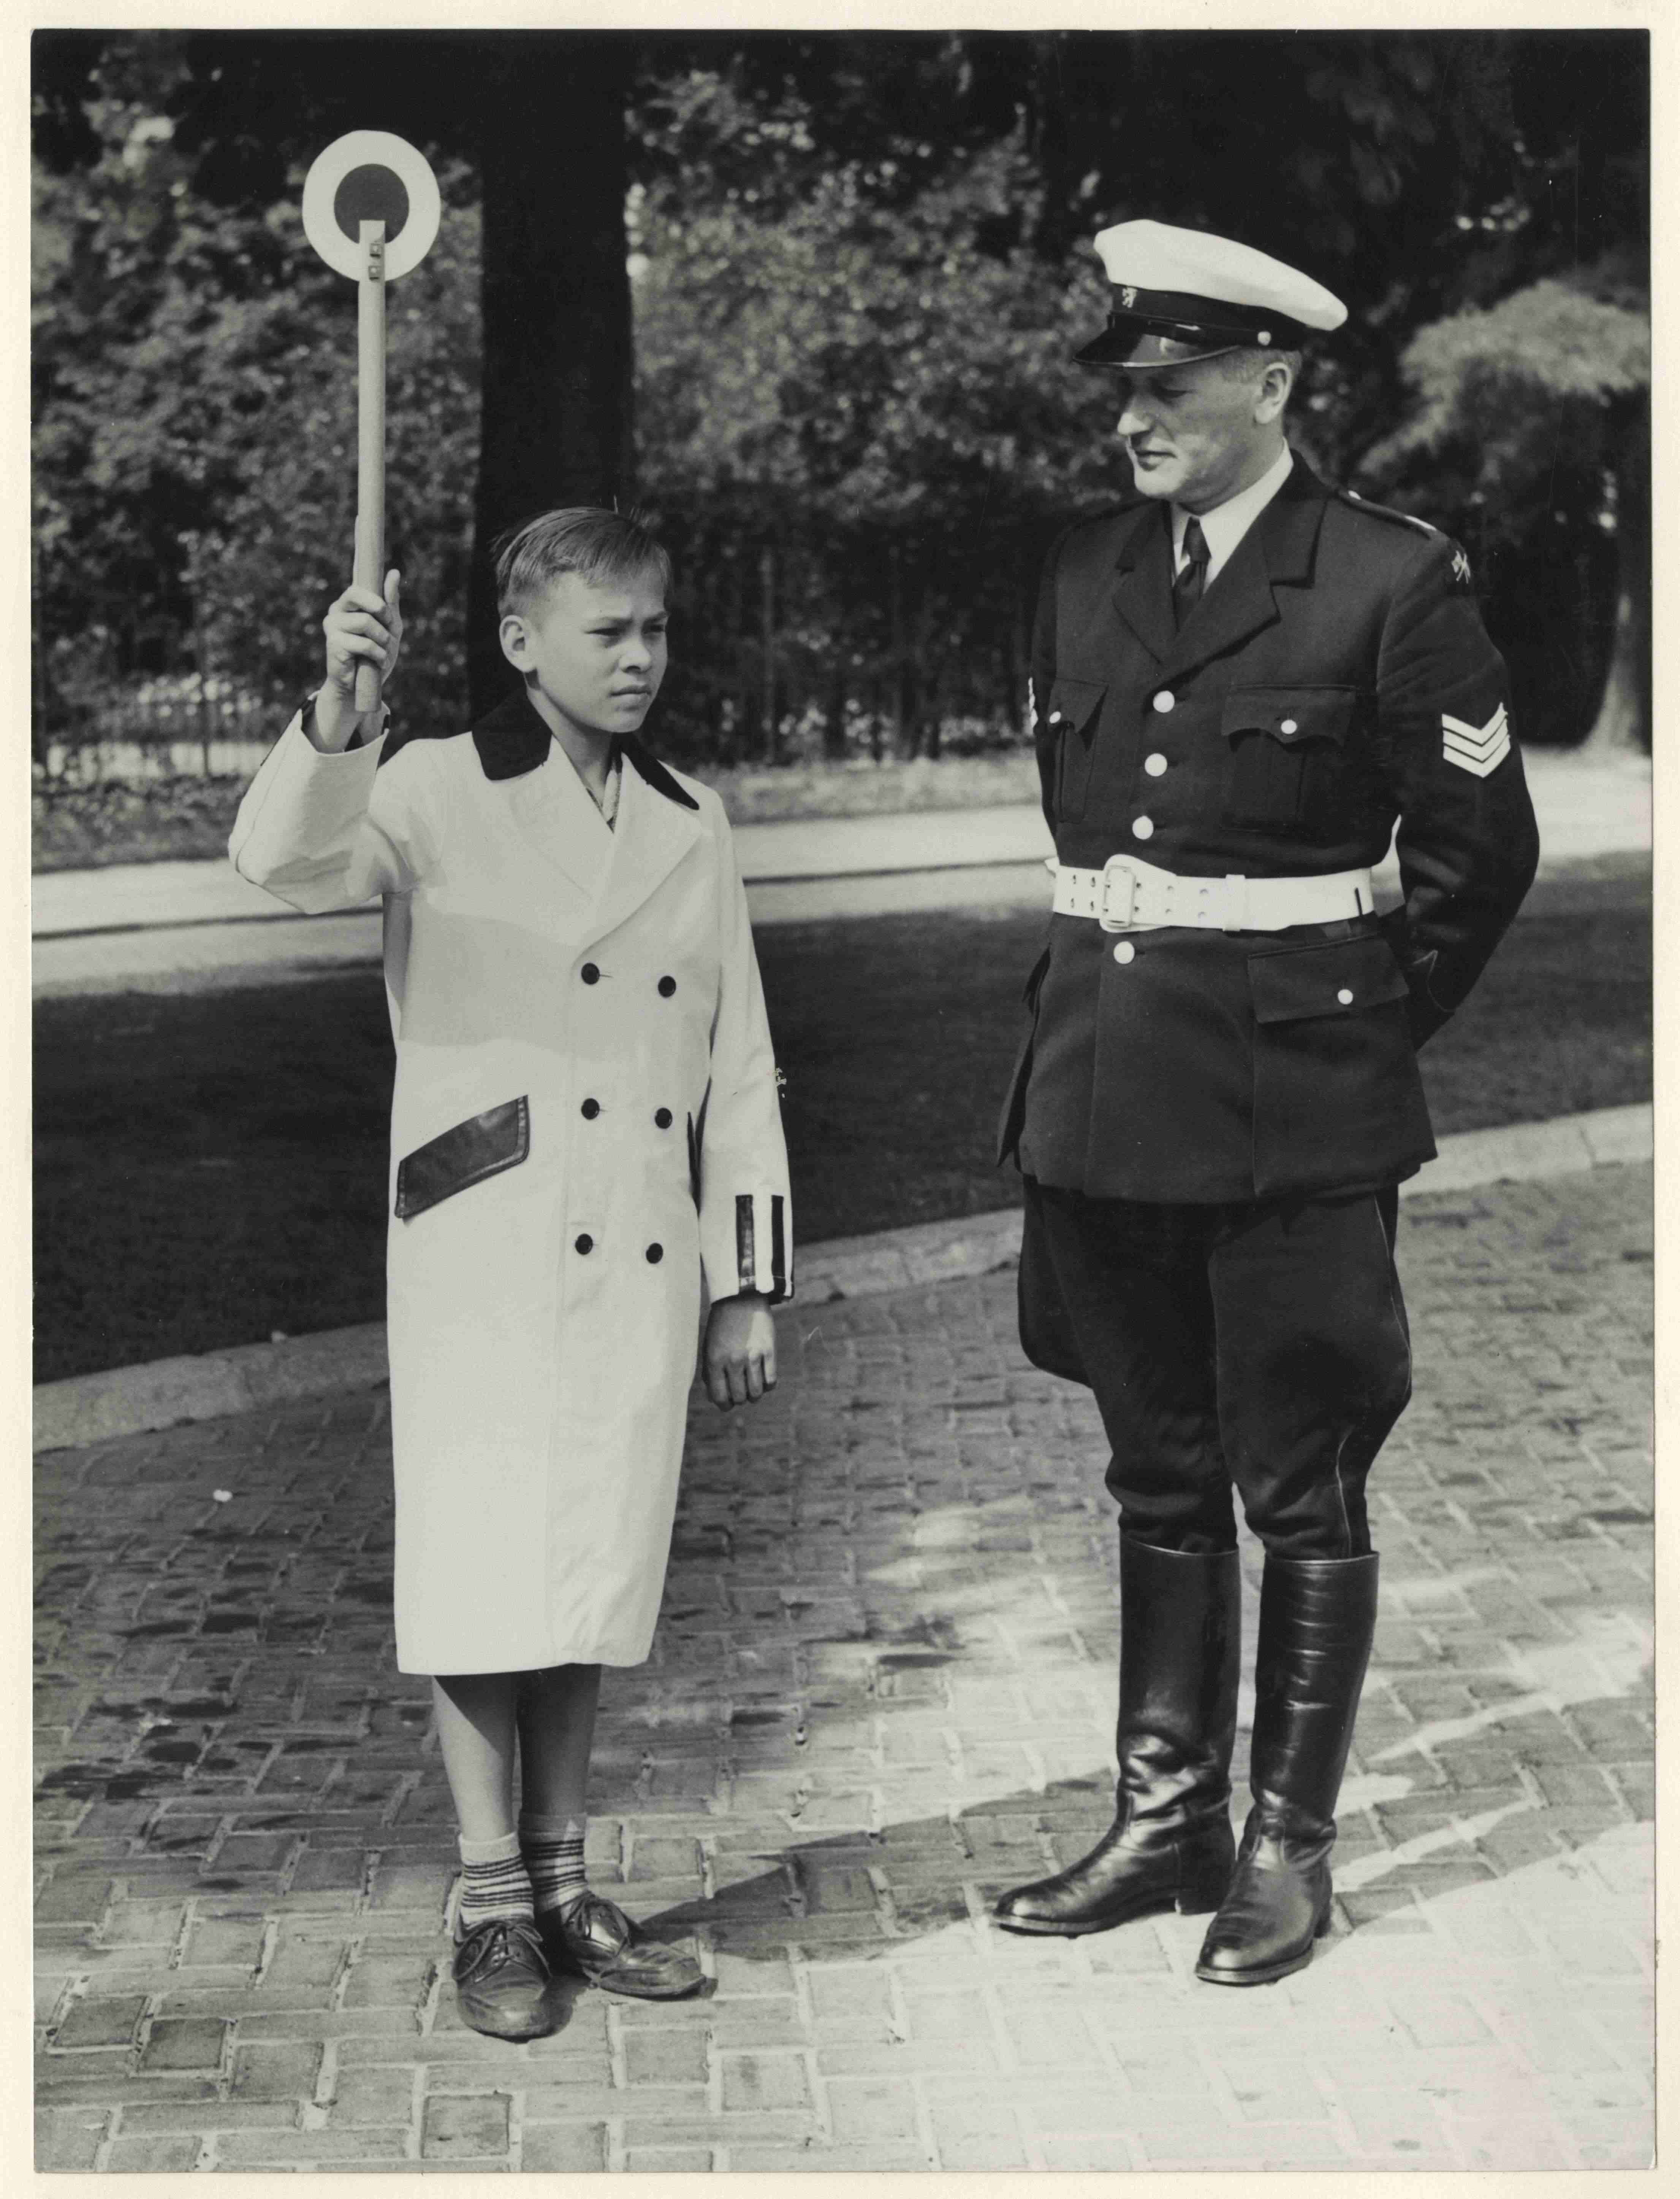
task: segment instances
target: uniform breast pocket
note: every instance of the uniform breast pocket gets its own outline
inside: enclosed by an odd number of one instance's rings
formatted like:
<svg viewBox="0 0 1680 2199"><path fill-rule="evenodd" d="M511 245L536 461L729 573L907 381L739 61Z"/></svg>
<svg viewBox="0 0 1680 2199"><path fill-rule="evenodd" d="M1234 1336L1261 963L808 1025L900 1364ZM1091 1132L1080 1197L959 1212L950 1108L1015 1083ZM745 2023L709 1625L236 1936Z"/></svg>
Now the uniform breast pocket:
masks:
<svg viewBox="0 0 1680 2199"><path fill-rule="evenodd" d="M1051 686L1043 734L1055 742L1055 805L1058 816L1070 820L1082 815L1090 775L1092 752L1106 684L1058 673Z"/></svg>
<svg viewBox="0 0 1680 2199"><path fill-rule="evenodd" d="M1361 695L1354 687L1233 688L1222 705L1222 730L1228 749L1223 816L1228 824L1286 833L1310 831L1326 822L1343 785L1347 749Z"/></svg>

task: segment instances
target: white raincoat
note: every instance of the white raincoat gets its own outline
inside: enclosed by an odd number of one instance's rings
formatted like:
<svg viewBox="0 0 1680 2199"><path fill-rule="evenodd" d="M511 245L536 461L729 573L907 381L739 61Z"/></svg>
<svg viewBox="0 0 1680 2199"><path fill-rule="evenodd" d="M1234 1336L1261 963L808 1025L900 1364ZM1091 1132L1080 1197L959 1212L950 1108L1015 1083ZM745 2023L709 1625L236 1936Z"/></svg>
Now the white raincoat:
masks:
<svg viewBox="0 0 1680 2199"><path fill-rule="evenodd" d="M777 1300L792 1286L788 1178L773 1059L743 890L718 797L624 742L618 816L611 828L522 691L464 736L381 742L341 755L319 754L295 719L247 790L230 844L239 872L306 913L342 908L383 895L385 977L396 1043L388 1274L396 1500L394 1619L401 1670L448 1674L544 1668L567 1662L640 1663L650 1651L668 1558L703 1279L713 1299L751 1288Z"/></svg>

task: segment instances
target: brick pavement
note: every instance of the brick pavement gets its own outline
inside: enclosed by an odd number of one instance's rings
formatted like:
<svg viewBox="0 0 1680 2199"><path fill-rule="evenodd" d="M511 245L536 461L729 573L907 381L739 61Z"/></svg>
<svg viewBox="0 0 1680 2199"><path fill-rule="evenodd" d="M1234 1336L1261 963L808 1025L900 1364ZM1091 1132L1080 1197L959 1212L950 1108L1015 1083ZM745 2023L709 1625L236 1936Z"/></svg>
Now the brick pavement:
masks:
<svg viewBox="0 0 1680 2199"><path fill-rule="evenodd" d="M715 1984L706 1999L660 2008L580 1991L556 2037L515 2049L464 2030L443 1983L453 1847L424 1683L394 1672L387 1623L390 1525L383 1404L353 1397L44 1455L38 1469L38 2159L43 2168L1551 2168L1645 2166L1651 2155L1650 1170L1631 1167L1408 1202L1401 1225L1419 1391L1371 1485L1385 1601L1342 1811L1337 1928L1309 1970L1269 1990L1214 1992L1190 1975L1203 1922L1169 1916L1073 1943L1009 1939L983 1921L995 1891L1077 1851L1108 1820L1116 1557L1099 1429L1083 1394L1024 1367L1006 1274L789 1312L784 1387L751 1415L697 1414L656 1661L608 1678L589 1853L596 1882L696 1948Z"/></svg>

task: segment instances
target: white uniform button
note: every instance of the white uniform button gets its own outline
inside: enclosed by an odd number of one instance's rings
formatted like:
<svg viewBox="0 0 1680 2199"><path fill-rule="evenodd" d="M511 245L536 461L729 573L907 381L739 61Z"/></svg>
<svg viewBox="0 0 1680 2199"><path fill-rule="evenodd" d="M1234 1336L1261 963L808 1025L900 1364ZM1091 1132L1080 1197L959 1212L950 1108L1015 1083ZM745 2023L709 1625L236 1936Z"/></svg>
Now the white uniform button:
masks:
<svg viewBox="0 0 1680 2199"><path fill-rule="evenodd" d="M1146 759L1144 767L1148 775L1158 778L1164 774L1168 768L1168 761L1165 755L1159 753L1153 753Z"/></svg>
<svg viewBox="0 0 1680 2199"><path fill-rule="evenodd" d="M1298 730L1298 722L1291 717L1281 720L1280 730L1284 734L1293 734Z"/></svg>
<svg viewBox="0 0 1680 2199"><path fill-rule="evenodd" d="M1152 698L1152 707L1156 712L1164 715L1170 712L1175 708L1175 697L1170 691L1163 690L1157 692Z"/></svg>
<svg viewBox="0 0 1680 2199"><path fill-rule="evenodd" d="M1129 942L1123 941L1113 948L1113 959L1121 965L1129 964L1135 959L1135 947Z"/></svg>
<svg viewBox="0 0 1680 2199"><path fill-rule="evenodd" d="M1345 1006L1352 1004L1355 995L1351 989L1343 988L1339 990L1337 996L1339 1002Z"/></svg>
<svg viewBox="0 0 1680 2199"><path fill-rule="evenodd" d="M1047 722L1053 726L1063 722L1063 714L1057 710L1052 710L1048 715Z"/></svg>
<svg viewBox="0 0 1680 2199"><path fill-rule="evenodd" d="M1152 837L1155 828L1152 820L1146 815L1135 819L1131 827L1133 836L1146 842Z"/></svg>

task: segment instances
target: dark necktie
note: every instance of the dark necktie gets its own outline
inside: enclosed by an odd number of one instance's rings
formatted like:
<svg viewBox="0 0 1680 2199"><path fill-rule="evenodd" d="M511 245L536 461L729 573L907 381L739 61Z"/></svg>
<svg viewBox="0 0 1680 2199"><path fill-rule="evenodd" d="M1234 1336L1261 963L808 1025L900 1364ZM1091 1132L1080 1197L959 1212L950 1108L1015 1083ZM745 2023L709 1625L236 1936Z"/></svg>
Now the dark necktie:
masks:
<svg viewBox="0 0 1680 2199"><path fill-rule="evenodd" d="M1175 623L1181 629L1203 596L1210 553L1198 519L1192 516L1187 522L1183 542L1184 564L1174 580L1173 594Z"/></svg>

